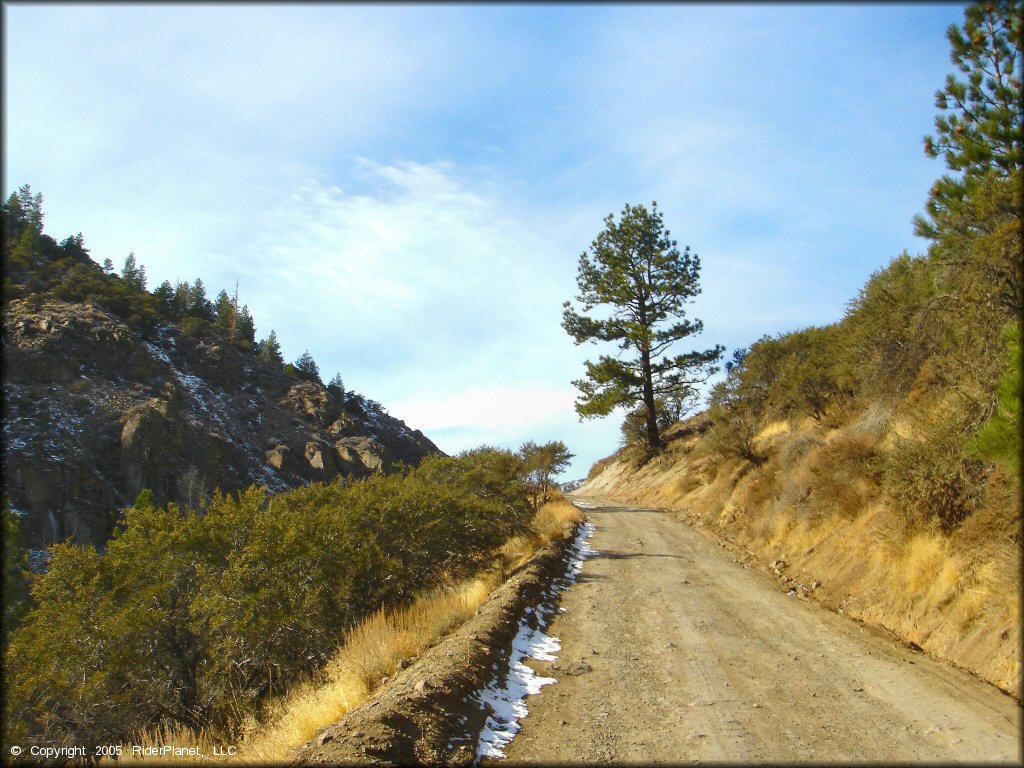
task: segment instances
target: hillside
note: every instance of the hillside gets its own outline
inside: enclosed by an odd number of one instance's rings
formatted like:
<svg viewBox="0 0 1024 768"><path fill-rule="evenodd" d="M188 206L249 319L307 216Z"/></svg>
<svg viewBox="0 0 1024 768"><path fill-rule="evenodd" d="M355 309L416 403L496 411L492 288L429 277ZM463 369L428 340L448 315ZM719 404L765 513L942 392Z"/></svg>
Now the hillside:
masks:
<svg viewBox="0 0 1024 768"><path fill-rule="evenodd" d="M905 252L871 275L838 322L763 338L733 353L703 412L665 428L663 451L650 450L626 418L623 449L595 465L578 494L673 509L690 522L741 545L799 595L816 599L845 615L888 628L909 643L970 670L1019 698L1021 694L1020 642L1021 498L1021 312L1024 296L1021 259L1021 174L1018 167L1007 173L990 170L975 177L955 196L950 192L917 223L932 241L927 253L913 257Z"/></svg>
<svg viewBox="0 0 1024 768"><path fill-rule="evenodd" d="M651 397L623 423L624 449L595 465L579 494L674 509L690 522L740 544L787 585L794 596L812 597L848 616L886 627L908 642L973 671L1019 698L1021 694L1020 618L1022 397L1021 319L1024 307L1022 138L1020 56L1022 18L1018 4L974 4L965 8L964 27L949 26L950 59L967 78L951 74L936 95L935 135L923 137L926 155L944 160L948 171L929 189L923 212L914 217L914 232L929 242L923 255L900 254L870 276L836 322L761 338L733 353L701 413L680 423L677 394L662 383L663 401ZM611 388L601 405L636 405ZM656 334L646 327L638 342L649 357ZM697 399L693 376L682 393ZM655 391L645 372L646 394Z"/></svg>
<svg viewBox="0 0 1024 768"><path fill-rule="evenodd" d="M167 283L150 294L132 259L120 277L92 262L78 235L59 244L42 233L38 198L24 190L4 206L4 302L3 306L5 494L19 514L26 544L37 551L73 536L78 543L102 545L110 536L124 506L130 506L142 489L150 489L156 502L195 506L217 488L227 491L258 483L276 491L341 476L362 477L418 461L440 451L421 433L386 413L380 404L288 365L255 341L253 322L246 308L209 300L186 283L175 292L189 301L182 310L160 296Z"/></svg>
<svg viewBox="0 0 1024 768"><path fill-rule="evenodd" d="M979 509L950 535L936 530L900 530L896 506L881 491L871 462L892 452L901 424L876 408L859 412L835 426L820 425L808 418L773 423L759 433L754 444L768 457L759 467L741 459L720 457L699 417L678 426L668 435L670 445L663 455L639 467L625 451L598 464L578 494L671 509L683 520L748 550L748 561L774 573L795 596L816 600L845 616L888 628L908 643L965 668L1020 698L1022 680L1019 651L1021 641L1020 602L1019 488L1015 478L998 473L990 481Z"/></svg>

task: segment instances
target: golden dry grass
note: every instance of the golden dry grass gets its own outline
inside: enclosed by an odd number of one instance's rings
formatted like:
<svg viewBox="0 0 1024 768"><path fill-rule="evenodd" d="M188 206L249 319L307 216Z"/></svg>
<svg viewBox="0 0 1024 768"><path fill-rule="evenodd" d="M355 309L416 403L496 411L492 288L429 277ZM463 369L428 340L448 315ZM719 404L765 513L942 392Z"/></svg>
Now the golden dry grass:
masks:
<svg viewBox="0 0 1024 768"><path fill-rule="evenodd" d="M932 595L940 598L951 593L959 580L958 570L951 558L948 542L938 533L923 533L916 536L909 541L898 558L894 572L902 579L905 594L911 597L925 597Z"/></svg>
<svg viewBox="0 0 1024 768"><path fill-rule="evenodd" d="M786 433L790 431L791 427L790 423L788 419L784 419L771 422L758 432L753 439L762 440L777 435Z"/></svg>
<svg viewBox="0 0 1024 768"><path fill-rule="evenodd" d="M581 518L580 510L564 498L556 498L540 508L533 523L533 530L543 546L554 540L568 536L574 526Z"/></svg>
<svg viewBox="0 0 1024 768"><path fill-rule="evenodd" d="M348 632L340 649L315 680L299 687L269 706L262 724L252 723L240 746L239 759L244 762L275 762L284 760L321 729L336 722L368 696L383 679L397 671L402 660L417 656L451 629L469 619L497 585L497 575L492 572L458 585L427 594L407 608L378 612Z"/></svg>
<svg viewBox="0 0 1024 768"><path fill-rule="evenodd" d="M816 596L849 616L885 626L936 655L965 666L1007 690L1020 690L1021 591L1019 546L1001 543L1020 540L1019 483L994 471L979 506L958 530L944 532L921 524L908 525L899 502L881 493L881 473L887 457L901 438L917 435L916 419L876 403L861 412L843 413L834 424L816 424L809 420L769 423L757 438L769 449L767 462L757 467L709 453L705 459L701 448L678 453L662 465L651 462L639 469L611 456L590 489L617 500L668 506L749 548L768 564L777 558L787 560L791 573L823 583Z"/></svg>
<svg viewBox="0 0 1024 768"><path fill-rule="evenodd" d="M103 765L175 764L191 764L207 762L213 756L214 746L220 747L223 742L206 731L197 732L187 726L162 722L157 728L139 731L133 736L131 745L122 745L122 754L116 761L108 757L101 758L97 763ZM173 747L184 750L184 753L159 755L159 749ZM198 755L187 754L193 749L197 751ZM144 753L152 750L152 754Z"/></svg>
<svg viewBox="0 0 1024 768"><path fill-rule="evenodd" d="M378 611L347 632L335 656L309 680L268 703L259 722L252 719L243 724L233 761L258 764L287 761L298 748L322 729L340 720L349 711L360 704L383 680L398 670L401 661L415 657L444 635L470 618L508 573L531 559L542 546L569 535L582 516L580 510L556 492L536 515L529 535L511 537L496 553L493 566L473 578L423 594L409 607ZM183 726L162 726L137 734L136 745L158 748L162 746L197 747L206 758L192 758L192 763L213 760L213 747L228 743L216 734L205 730L198 733ZM167 757L141 756L128 759L129 764L167 762Z"/></svg>

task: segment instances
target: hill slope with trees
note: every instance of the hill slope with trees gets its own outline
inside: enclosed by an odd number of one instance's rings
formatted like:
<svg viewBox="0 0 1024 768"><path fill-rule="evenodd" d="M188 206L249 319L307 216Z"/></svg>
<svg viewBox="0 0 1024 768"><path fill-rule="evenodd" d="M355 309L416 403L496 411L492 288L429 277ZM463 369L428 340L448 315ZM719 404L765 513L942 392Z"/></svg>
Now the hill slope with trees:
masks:
<svg viewBox="0 0 1024 768"><path fill-rule="evenodd" d="M950 27L951 59L966 79L952 74L936 96L936 135L925 137L925 152L944 158L951 173L938 179L915 226L931 243L925 255L901 254L871 276L837 323L761 339L732 354L724 379L712 389L706 411L668 430L668 449L652 458L644 445L632 444L595 466L580 492L669 506L745 545L768 562L779 560L794 586L819 585L806 590L845 613L888 626L909 641L970 668L1020 695L1021 431L1021 314L1024 304L1021 66L1022 12L1019 3L969 5L963 25Z"/></svg>
<svg viewBox="0 0 1024 768"><path fill-rule="evenodd" d="M317 481L391 471L440 451L427 437L389 415L380 404L344 388L339 374L325 385L309 351L286 365L274 331L257 343L255 322L247 307L223 290L211 301L201 280L172 285L167 280L148 292L145 268L130 254L118 274L109 261L101 267L91 259L80 234L57 242L43 232L42 196L25 185L3 205L3 300L5 493L20 517L25 543L35 551L73 536L78 543L102 545L110 536L122 510L145 488L159 505L170 502L193 508L218 488L229 492L258 482L273 491Z"/></svg>

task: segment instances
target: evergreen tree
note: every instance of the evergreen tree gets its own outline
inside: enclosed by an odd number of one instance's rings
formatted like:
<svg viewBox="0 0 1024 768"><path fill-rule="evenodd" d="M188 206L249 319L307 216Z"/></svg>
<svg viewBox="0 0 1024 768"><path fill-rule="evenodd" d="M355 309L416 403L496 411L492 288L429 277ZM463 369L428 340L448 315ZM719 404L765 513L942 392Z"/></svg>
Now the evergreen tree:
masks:
<svg viewBox="0 0 1024 768"><path fill-rule="evenodd" d="M932 186L924 215L914 216L916 234L934 240L932 257L953 268L951 277L958 283L951 292L959 299L954 311L990 304L999 306L1006 318L1019 316L1024 309L1024 260L1020 259L1024 181L1022 166L1024 135L1024 112L1021 107L1022 69L1022 35L1024 31L1024 7L1018 2L989 2L969 5L965 10L963 26L951 25L947 32L952 61L967 80L949 74L944 88L936 93L936 106L942 111L935 117L936 136L925 136L925 152L932 157L942 156L948 168L959 175L944 175Z"/></svg>
<svg viewBox="0 0 1024 768"><path fill-rule="evenodd" d="M267 338L263 340L259 343L257 353L260 360L265 364L277 367L283 366L284 360L279 343L277 339L276 332L272 329Z"/></svg>
<svg viewBox="0 0 1024 768"><path fill-rule="evenodd" d="M161 313L166 317L173 320L178 319L179 315L176 311L175 302L175 291L168 279L164 280L153 292L153 294L159 302Z"/></svg>
<svg viewBox="0 0 1024 768"><path fill-rule="evenodd" d="M41 193L32 194L30 185L26 184L20 187L17 192L11 194L4 208L12 223L19 228L28 227L34 230L36 234L41 234L43 230L43 213L42 209L43 197Z"/></svg>
<svg viewBox="0 0 1024 768"><path fill-rule="evenodd" d="M217 296L214 305L215 323L219 330L227 337L232 337L235 326L236 328L235 309L233 303L225 290L221 290Z"/></svg>
<svg viewBox="0 0 1024 768"><path fill-rule="evenodd" d="M84 239L80 231L76 235L68 237L61 241L60 246L63 251L70 256L88 256L89 251L84 247Z"/></svg>
<svg viewBox="0 0 1024 768"><path fill-rule="evenodd" d="M134 288L141 291L146 291L146 278L145 267L137 264L134 253L130 253L126 259L121 272L121 276L125 283Z"/></svg>
<svg viewBox="0 0 1024 768"><path fill-rule="evenodd" d="M320 376L318 366L314 359L307 349L303 353L292 365L296 376L314 382L320 382Z"/></svg>
<svg viewBox="0 0 1024 768"><path fill-rule="evenodd" d="M102 267L104 273L109 274L114 274L114 265L111 259L108 257L103 260Z"/></svg>
<svg viewBox="0 0 1024 768"><path fill-rule="evenodd" d="M339 397L343 398L345 394L345 390L343 380L339 371L331 379L327 386L328 390Z"/></svg>
<svg viewBox="0 0 1024 768"><path fill-rule="evenodd" d="M970 445L971 452L990 461L999 462L1013 475L1019 477L1024 446L1024 419L1021 414L1024 401L1024 379L1022 375L1022 363L1021 326L1019 322L1008 325L1004 332L1006 347L1005 369L996 385L997 404L995 413L975 436Z"/></svg>
<svg viewBox="0 0 1024 768"><path fill-rule="evenodd" d="M248 310L247 305L243 305L242 310L238 313L237 324L237 339L249 343L255 343L255 339L256 329L254 319Z"/></svg>
<svg viewBox="0 0 1024 768"><path fill-rule="evenodd" d="M947 76L945 87L936 93L936 106L944 112L935 118L937 136L925 136L925 151L931 158L942 154L950 170L963 171L964 181L984 175L994 167L1004 176L1021 167L1022 158L1021 64L1022 42L1024 38L1024 7L1019 2L1001 0L971 4L966 7L963 28L951 24L946 35L951 45L951 60L967 78L965 82L952 74Z"/></svg>
<svg viewBox="0 0 1024 768"><path fill-rule="evenodd" d="M201 278L197 278L188 291L186 315L212 322L214 318L214 309L212 304L208 299L206 295L206 290Z"/></svg>
<svg viewBox="0 0 1024 768"><path fill-rule="evenodd" d="M192 288L188 281L182 282L176 282L174 293L174 307L175 317L179 319L188 313L190 306Z"/></svg>
<svg viewBox="0 0 1024 768"><path fill-rule="evenodd" d="M583 313L605 305L611 310L608 318L598 319L576 312L568 301L564 305L562 326L579 345L585 341L612 341L623 351L632 350L636 355L629 360L602 354L596 363L586 360L586 378L573 382L581 392L575 409L582 418L605 416L618 406L643 407L648 445L653 451L661 447L656 400L683 387L706 381L724 350L721 346L670 357L663 357L673 343L702 331L703 322L686 318L685 307L699 292L700 259L686 247L681 254L663 223L663 217L655 202L650 212L643 205L625 205L618 223L610 213L605 220L605 227L587 252L580 254L577 282Z"/></svg>
<svg viewBox="0 0 1024 768"><path fill-rule="evenodd" d="M10 253L10 262L23 268L36 265L41 255L43 226L42 193L32 194L30 186L26 184L19 188L18 193L12 193L4 207L4 233L5 242L10 235L15 244Z"/></svg>

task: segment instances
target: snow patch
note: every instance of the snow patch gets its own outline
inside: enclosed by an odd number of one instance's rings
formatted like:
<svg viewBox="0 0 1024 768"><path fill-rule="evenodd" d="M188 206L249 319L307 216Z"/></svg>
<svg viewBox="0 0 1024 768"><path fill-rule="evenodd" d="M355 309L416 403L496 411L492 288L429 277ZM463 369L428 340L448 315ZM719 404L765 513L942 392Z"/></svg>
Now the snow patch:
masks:
<svg viewBox="0 0 1024 768"><path fill-rule="evenodd" d="M594 534L595 526L587 520L580 528L571 548L565 573L553 582L540 606L526 608L522 617L508 657L508 667L503 674L500 670L487 686L470 698L490 713L477 739L475 758L476 762L485 757L506 758L505 750L520 729L519 721L528 715L525 697L539 692L543 686L556 683L558 679L541 676L523 662L528 658L545 661L555 661L561 648L560 639L542 632L556 611L554 600L558 594L576 581L586 558L596 553L587 540ZM557 607L557 613L565 610Z"/></svg>
<svg viewBox="0 0 1024 768"><path fill-rule="evenodd" d="M155 345L149 342L145 342L144 344L153 357L160 360L169 365L173 365L168 354Z"/></svg>
<svg viewBox="0 0 1024 768"><path fill-rule="evenodd" d="M543 686L558 682L555 678L541 676L524 663L525 657L551 661L558 658L553 654L561 648L558 638L545 635L539 628L531 628L524 618L514 639L506 678L503 682L497 678L477 694L477 701L492 712L487 718L478 740L476 758L488 757L505 758L504 750L520 729L519 720L529 715L524 698L529 695L539 693Z"/></svg>

